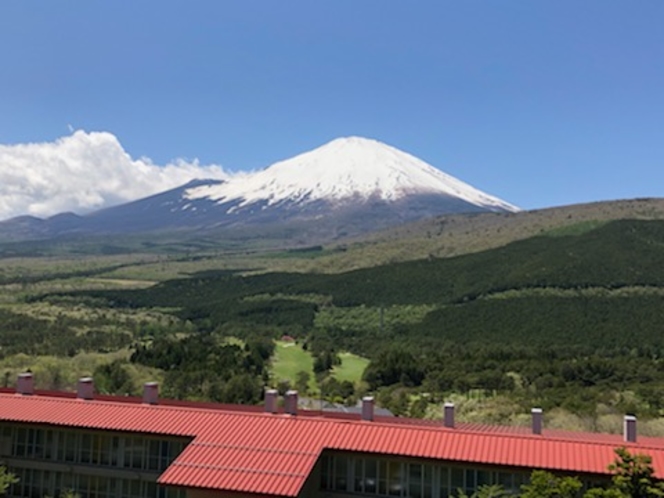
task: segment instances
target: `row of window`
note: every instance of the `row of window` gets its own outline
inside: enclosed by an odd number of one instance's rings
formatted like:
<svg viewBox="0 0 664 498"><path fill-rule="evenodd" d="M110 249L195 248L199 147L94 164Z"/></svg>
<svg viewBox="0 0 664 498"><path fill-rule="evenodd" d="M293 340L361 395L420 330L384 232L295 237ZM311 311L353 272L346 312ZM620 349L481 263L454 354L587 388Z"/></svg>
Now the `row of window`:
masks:
<svg viewBox="0 0 664 498"><path fill-rule="evenodd" d="M99 433L14 426L7 425L2 428L2 442L0 448L4 456L57 461L71 463L97 465L139 470L162 471L179 455L186 445L186 440L166 440L153 438L116 435L109 433Z"/></svg>
<svg viewBox="0 0 664 498"><path fill-rule="evenodd" d="M517 493L521 485L529 481L529 473L496 471L478 468L469 468L417 462L407 462L376 458L345 455L324 455L322 459L321 486L323 490L366 494L404 498L445 498L458 495L458 490L462 490L469 495L482 485L501 484L509 493Z"/></svg>
<svg viewBox="0 0 664 498"><path fill-rule="evenodd" d="M110 477L90 476L36 469L9 469L20 479L8 489L7 496L11 498L42 498L46 496L57 497L70 490L82 498L185 498L186 494L184 490L159 486L155 482L132 480Z"/></svg>

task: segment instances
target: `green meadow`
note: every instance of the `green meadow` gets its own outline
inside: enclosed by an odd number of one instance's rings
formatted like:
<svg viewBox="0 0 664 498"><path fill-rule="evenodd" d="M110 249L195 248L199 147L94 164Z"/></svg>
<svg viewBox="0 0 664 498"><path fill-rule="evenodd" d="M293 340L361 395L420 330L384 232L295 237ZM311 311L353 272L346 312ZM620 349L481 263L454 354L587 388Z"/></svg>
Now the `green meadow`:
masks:
<svg viewBox="0 0 664 498"><path fill-rule="evenodd" d="M338 354L341 361L341 365L337 365L332 370L332 375L337 378L338 381L342 382L348 380L357 386L360 381L365 370L369 363L368 359L349 352L342 352Z"/></svg>
<svg viewBox="0 0 664 498"><path fill-rule="evenodd" d="M271 377L275 385L282 381L288 381L293 385L298 373L303 371L309 373L309 391L313 394L317 394L319 390L313 368L313 358L311 354L303 349L301 345L294 342L276 341L276 349L272 360ZM362 375L369 362L366 358L347 352L342 352L338 354L342 363L332 369L331 375L341 382L345 380L352 382L355 386L359 386L362 380Z"/></svg>
<svg viewBox="0 0 664 498"><path fill-rule="evenodd" d="M301 345L294 342L280 341L276 341L275 353L272 362L271 376L275 384L282 381L288 381L292 384L296 378L298 372L304 371L310 374L309 388L316 391L315 380L313 372L313 359L310 353L304 351Z"/></svg>

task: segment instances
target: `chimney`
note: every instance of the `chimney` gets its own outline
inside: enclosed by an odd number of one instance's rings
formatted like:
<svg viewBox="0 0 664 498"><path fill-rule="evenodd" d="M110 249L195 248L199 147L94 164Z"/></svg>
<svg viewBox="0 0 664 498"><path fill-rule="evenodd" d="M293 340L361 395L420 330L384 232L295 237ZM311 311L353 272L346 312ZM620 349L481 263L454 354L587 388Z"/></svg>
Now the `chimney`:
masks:
<svg viewBox="0 0 664 498"><path fill-rule="evenodd" d="M362 412L361 419L367 421L373 421L374 417L374 398L370 396L362 397Z"/></svg>
<svg viewBox="0 0 664 498"><path fill-rule="evenodd" d="M453 403L448 402L444 404L444 426L448 428L454 428L455 424L455 407Z"/></svg>
<svg viewBox="0 0 664 498"><path fill-rule="evenodd" d="M264 399L265 407L265 412L272 413L276 413L277 409L278 391L275 389L268 389L265 393L265 401Z"/></svg>
<svg viewBox="0 0 664 498"><path fill-rule="evenodd" d="M534 434L541 435L543 427L543 413L541 408L534 408L531 410L532 420L532 433Z"/></svg>
<svg viewBox="0 0 664 498"><path fill-rule="evenodd" d="M154 405L158 404L158 393L159 391L157 382L147 382L144 384L143 395L143 403L146 404Z"/></svg>
<svg viewBox="0 0 664 498"><path fill-rule="evenodd" d="M285 393L285 413L293 415L297 415L298 407L298 391L294 390L290 390Z"/></svg>
<svg viewBox="0 0 664 498"><path fill-rule="evenodd" d="M79 379L77 387L77 397L86 400L92 400L94 396L94 385L92 377L84 377Z"/></svg>
<svg viewBox="0 0 664 498"><path fill-rule="evenodd" d="M624 441L633 443L637 441L637 420L635 416L631 415L626 415L624 418Z"/></svg>
<svg viewBox="0 0 664 498"><path fill-rule="evenodd" d="M18 375L16 392L23 395L32 395L34 392L34 385L33 374L29 372L25 372Z"/></svg>

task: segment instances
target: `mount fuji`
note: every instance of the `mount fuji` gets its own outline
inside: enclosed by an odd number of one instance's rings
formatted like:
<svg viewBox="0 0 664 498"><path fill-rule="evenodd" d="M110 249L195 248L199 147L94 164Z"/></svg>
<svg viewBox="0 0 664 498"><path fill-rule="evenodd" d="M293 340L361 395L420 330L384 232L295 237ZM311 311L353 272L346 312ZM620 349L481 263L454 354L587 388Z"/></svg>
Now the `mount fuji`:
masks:
<svg viewBox="0 0 664 498"><path fill-rule="evenodd" d="M332 207L371 199L388 203L395 202L414 195L437 195L447 197L452 201L466 203L469 210L514 211L519 209L495 197L486 194L457 179L438 170L417 158L390 146L374 140L358 137L339 138L314 150L275 164L259 172L214 186L203 186L187 191L186 196L192 200L208 198L220 204L237 201L232 211L253 205L270 206L286 203L302 206L320 201L327 203Z"/></svg>
<svg viewBox="0 0 664 498"><path fill-rule="evenodd" d="M84 215L62 214L44 220L22 217L0 223L0 240L38 238L71 235L158 232L181 230L204 232L242 228L275 230L277 226L309 232L316 241L330 240L343 236L361 233L431 216L456 213L513 212L520 210L515 206L481 191L437 169L409 154L375 140L357 137L335 139L316 149L277 163L257 172L239 174L227 180L197 180L175 189L135 201Z"/></svg>

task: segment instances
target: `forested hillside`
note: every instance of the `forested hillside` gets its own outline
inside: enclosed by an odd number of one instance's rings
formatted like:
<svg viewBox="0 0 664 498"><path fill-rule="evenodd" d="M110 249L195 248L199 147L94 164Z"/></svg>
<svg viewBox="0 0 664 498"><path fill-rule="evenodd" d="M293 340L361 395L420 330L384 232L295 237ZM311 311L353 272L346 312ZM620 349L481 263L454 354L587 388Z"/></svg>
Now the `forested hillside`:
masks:
<svg viewBox="0 0 664 498"><path fill-rule="evenodd" d="M309 347L326 369L332 367L338 351L347 350L373 359L365 374L368 389L379 393L379 400L397 412L423 413L427 403L413 402L415 393L427 393L426 401L437 401L458 392L483 396L505 396L523 410L537 403L547 408L562 407L581 414L594 415L598 409L628 411L656 417L664 407L664 402L658 394L664 387L664 344L661 333L664 320L664 221L616 221L571 236L560 233L523 240L497 249L446 259L432 258L334 274L269 273L247 276L231 271L199 273L188 278L167 281L146 289L84 292L86 297L117 309L157 308L192 323L198 334L245 339L272 339L288 333ZM155 366L151 349L164 346L155 341L144 343L133 359ZM40 300L59 299L56 295L46 294Z"/></svg>

